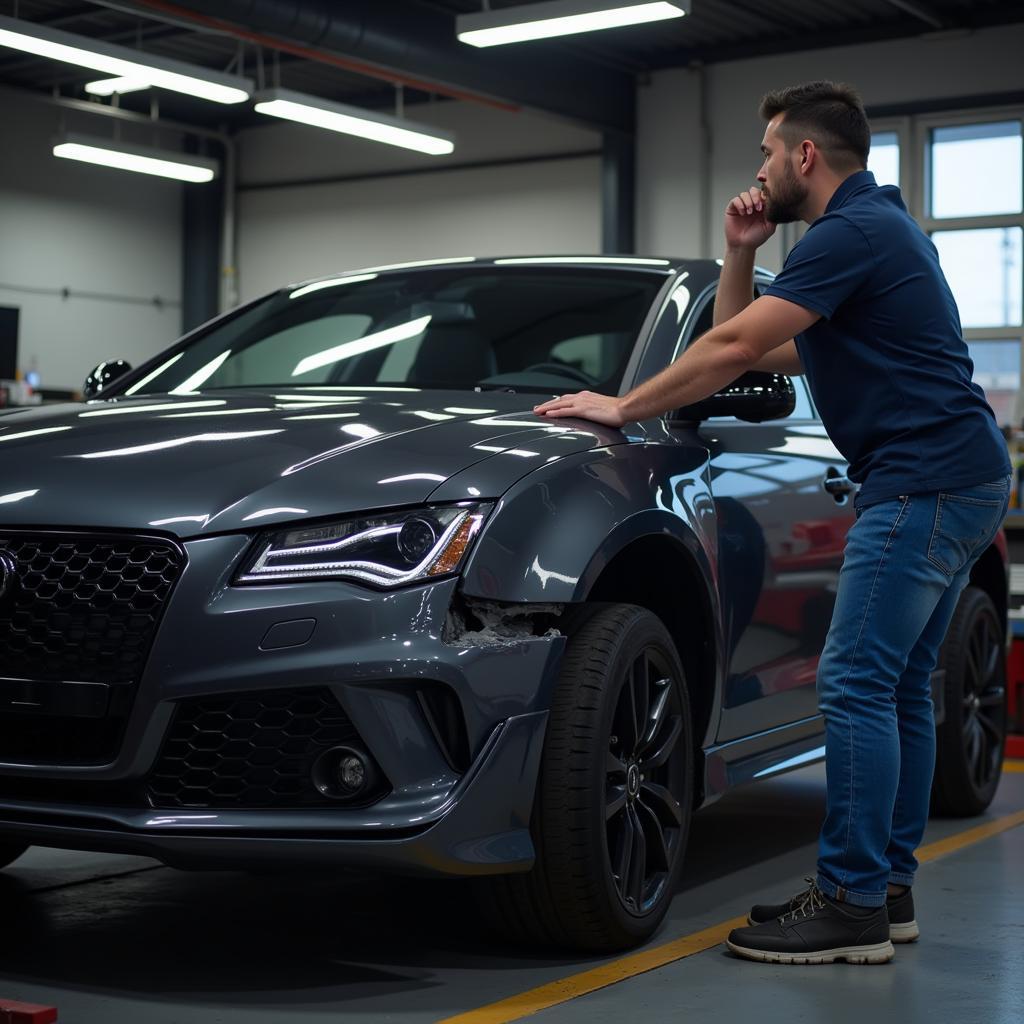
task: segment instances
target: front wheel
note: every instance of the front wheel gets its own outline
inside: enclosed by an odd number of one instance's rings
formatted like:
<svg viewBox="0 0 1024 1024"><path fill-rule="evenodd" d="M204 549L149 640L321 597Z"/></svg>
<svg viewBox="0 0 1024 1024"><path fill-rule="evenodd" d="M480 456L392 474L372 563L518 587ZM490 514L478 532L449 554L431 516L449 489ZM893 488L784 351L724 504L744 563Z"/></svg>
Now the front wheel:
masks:
<svg viewBox="0 0 1024 1024"><path fill-rule="evenodd" d="M603 952L619 951L648 939L658 927L672 901L688 837L692 803L694 765L690 703L683 668L670 635L659 618L644 608L621 603L587 607L568 640L550 712L531 828L537 856L530 873L483 879L484 907L500 930L521 941Z"/></svg>
<svg viewBox="0 0 1024 1024"><path fill-rule="evenodd" d="M0 842L0 869L4 868L11 864L27 851L29 845L6 842Z"/></svg>
<svg viewBox="0 0 1024 1024"><path fill-rule="evenodd" d="M982 813L990 805L1000 781L1007 724L1004 636L997 609L989 596L978 587L968 585L960 599L940 655L938 667L945 670L945 719L937 729L937 754L931 806L936 813L954 816L970 816Z"/></svg>

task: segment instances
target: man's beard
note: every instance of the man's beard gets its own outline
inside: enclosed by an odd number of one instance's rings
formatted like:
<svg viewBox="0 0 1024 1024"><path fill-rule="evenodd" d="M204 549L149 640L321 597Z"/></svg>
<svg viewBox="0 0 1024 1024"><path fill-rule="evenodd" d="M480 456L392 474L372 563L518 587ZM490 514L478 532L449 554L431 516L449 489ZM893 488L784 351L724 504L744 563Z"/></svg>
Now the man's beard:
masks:
<svg viewBox="0 0 1024 1024"><path fill-rule="evenodd" d="M807 198L808 190L800 181L793 170L791 165L787 160L782 181L766 195L765 217L770 223L781 224L794 222L801 219L800 210Z"/></svg>

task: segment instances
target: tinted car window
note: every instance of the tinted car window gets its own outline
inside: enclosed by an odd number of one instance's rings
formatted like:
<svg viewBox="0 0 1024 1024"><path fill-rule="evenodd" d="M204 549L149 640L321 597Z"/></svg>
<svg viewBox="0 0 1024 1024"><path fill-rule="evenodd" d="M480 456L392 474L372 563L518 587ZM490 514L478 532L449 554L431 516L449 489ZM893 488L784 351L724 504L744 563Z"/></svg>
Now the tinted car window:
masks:
<svg viewBox="0 0 1024 1024"><path fill-rule="evenodd" d="M354 276L278 293L186 343L182 350L144 374L126 393L139 394L297 385L455 387L508 386L547 391L585 388L615 394L644 319L665 278L661 275L604 270L463 268Z"/></svg>

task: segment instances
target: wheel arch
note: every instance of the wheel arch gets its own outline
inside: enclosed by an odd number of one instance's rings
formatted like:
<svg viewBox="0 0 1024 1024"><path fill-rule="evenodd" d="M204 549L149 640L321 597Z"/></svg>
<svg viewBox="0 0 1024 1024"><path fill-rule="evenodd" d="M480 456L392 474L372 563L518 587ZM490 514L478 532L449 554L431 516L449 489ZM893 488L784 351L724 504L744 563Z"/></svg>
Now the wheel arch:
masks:
<svg viewBox="0 0 1024 1024"><path fill-rule="evenodd" d="M970 584L979 587L989 596L995 605L1005 634L1007 627L1008 604L1009 596L1004 541L1003 545L995 543L988 547L972 568L970 576Z"/></svg>
<svg viewBox="0 0 1024 1024"><path fill-rule="evenodd" d="M717 625L721 620L715 596L703 569L690 550L675 538L664 533L648 533L632 539L605 561L592 580L584 599L591 602L617 602L634 604L647 608L661 619L672 637L686 673L693 715L693 737L698 748L709 742L709 730L717 717L722 639ZM642 570L657 565L657 573ZM702 771L695 778L703 778Z"/></svg>

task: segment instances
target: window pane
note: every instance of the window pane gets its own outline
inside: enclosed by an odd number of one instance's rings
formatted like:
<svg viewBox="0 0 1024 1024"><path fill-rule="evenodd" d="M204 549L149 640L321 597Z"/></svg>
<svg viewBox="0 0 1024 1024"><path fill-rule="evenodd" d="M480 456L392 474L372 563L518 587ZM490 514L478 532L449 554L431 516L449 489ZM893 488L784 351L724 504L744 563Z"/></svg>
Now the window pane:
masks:
<svg viewBox="0 0 1024 1024"><path fill-rule="evenodd" d="M1000 425L1013 423L1017 394L1020 387L1021 345L1019 339L998 340L969 341L968 346L974 365L974 379L983 389Z"/></svg>
<svg viewBox="0 0 1024 1024"><path fill-rule="evenodd" d="M957 302L963 327L998 327L1020 325L1022 316L1022 246L1024 231L1019 227L933 232L932 239L938 250L940 261Z"/></svg>
<svg viewBox="0 0 1024 1024"><path fill-rule="evenodd" d="M872 135L867 169L873 173L879 185L899 185L900 154L899 147L899 138L897 132L879 132Z"/></svg>
<svg viewBox="0 0 1024 1024"><path fill-rule="evenodd" d="M940 128L933 130L931 144L931 211L934 218L1021 213L1024 188L1024 172L1022 168L1022 138L1020 121L1003 122Z"/></svg>

